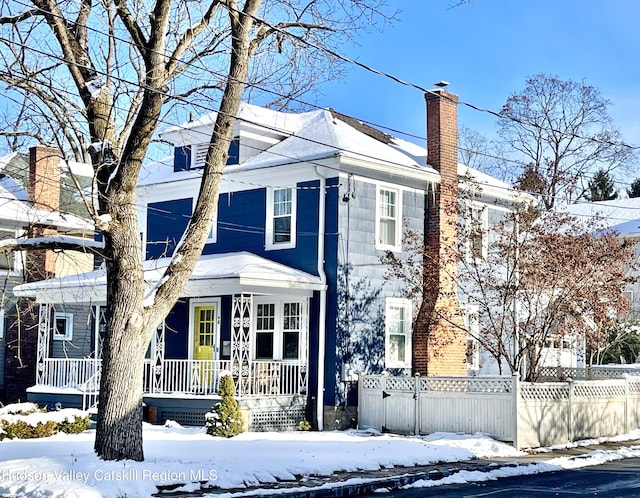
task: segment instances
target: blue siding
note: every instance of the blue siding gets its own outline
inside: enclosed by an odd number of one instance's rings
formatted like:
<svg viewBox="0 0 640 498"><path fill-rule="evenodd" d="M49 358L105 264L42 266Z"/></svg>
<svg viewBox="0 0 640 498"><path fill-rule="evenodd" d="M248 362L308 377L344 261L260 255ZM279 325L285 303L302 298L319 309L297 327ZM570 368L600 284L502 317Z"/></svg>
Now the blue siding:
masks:
<svg viewBox="0 0 640 498"><path fill-rule="evenodd" d="M205 246L202 254L216 254L241 251L247 251L317 276L317 223L318 217L319 181L298 183L297 198L296 248L265 251L266 192L264 188L221 194L219 199L218 208L217 242Z"/></svg>
<svg viewBox="0 0 640 498"><path fill-rule="evenodd" d="M177 243L181 238L183 233L186 228L192 213L192 199L188 198L154 203L149 203L147 211L147 234L146 259L153 259L166 256L171 256Z"/></svg>
<svg viewBox="0 0 640 498"><path fill-rule="evenodd" d="M222 348L223 341L231 341L232 313L232 296L222 296L221 300L220 319L221 324L220 327L220 360L229 360L231 355L224 355Z"/></svg>
<svg viewBox="0 0 640 498"><path fill-rule="evenodd" d="M325 270L328 288L327 295L326 329L325 342L325 382L324 405L334 405L336 394L336 339L337 317L337 297L338 253L339 242L338 223L339 199L338 178L328 179L326 185L334 188L327 188L326 200L325 235ZM314 354L317 356L317 349Z"/></svg>
<svg viewBox="0 0 640 498"><path fill-rule="evenodd" d="M189 303L184 300L178 300L165 320L165 358L170 359L186 359L188 356L188 342L189 332L188 328L189 312Z"/></svg>

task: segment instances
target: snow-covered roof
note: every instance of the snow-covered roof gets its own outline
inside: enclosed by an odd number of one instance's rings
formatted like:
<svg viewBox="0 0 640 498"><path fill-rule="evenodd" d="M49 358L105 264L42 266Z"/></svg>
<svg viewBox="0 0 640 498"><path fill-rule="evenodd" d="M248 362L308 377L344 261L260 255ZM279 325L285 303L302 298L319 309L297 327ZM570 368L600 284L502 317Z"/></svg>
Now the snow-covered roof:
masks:
<svg viewBox="0 0 640 498"><path fill-rule="evenodd" d="M217 295L240 291L267 294L280 293L308 293L314 290L321 290L324 286L320 278L276 262L271 261L248 252L229 253L201 256L183 293L183 297L199 297L205 295ZM35 297L38 302L104 302L106 298L106 273L103 268L92 272L24 284L14 288L14 295L24 297ZM154 260L148 260L143 263L145 279L150 292L161 279L170 261L170 257Z"/></svg>
<svg viewBox="0 0 640 498"><path fill-rule="evenodd" d="M70 213L37 209L33 207L28 198L28 193L20 178L15 178L10 171L12 166L15 174L16 168L22 167L20 163L13 162L26 159L16 152L0 158L0 225L18 228L33 224L39 224L56 226L61 230L94 230L93 223L86 219ZM82 163L71 162L66 165L76 174L84 175L89 173L90 166Z"/></svg>
<svg viewBox="0 0 640 498"><path fill-rule="evenodd" d="M617 232L622 236L629 237L640 237L640 198L630 198L626 199L617 199L608 201L588 202L580 202L566 206L560 210L576 217L582 218L586 221L593 218L597 218L599 225Z"/></svg>
<svg viewBox="0 0 640 498"><path fill-rule="evenodd" d="M359 161L385 168L401 170L413 175L422 175L430 181L437 181L438 173L430 166L426 166L426 150L414 144L398 139L383 141L374 133L375 129L333 111L323 109L300 113L290 113L275 111L243 102L240 109L236 127L258 129L273 139L274 144L237 165L232 165L225 168L226 175L282 165L316 161L327 158L340 156L343 161ZM177 146L205 142L209 139L216 114L211 113L196 120L168 129L160 135ZM139 184L146 185L168 181L175 181L199 177L202 173L197 171L171 172L171 160L167 159L146 168L140 175Z"/></svg>
<svg viewBox="0 0 640 498"><path fill-rule="evenodd" d="M293 134L302 127L304 127L307 120L311 119L311 115L316 111L301 113L285 113L242 102L238 111L236 127L245 124L259 127L287 135ZM212 112L192 121L168 128L161 133L161 137L177 145L206 142L210 139L212 130L217 116L217 112Z"/></svg>

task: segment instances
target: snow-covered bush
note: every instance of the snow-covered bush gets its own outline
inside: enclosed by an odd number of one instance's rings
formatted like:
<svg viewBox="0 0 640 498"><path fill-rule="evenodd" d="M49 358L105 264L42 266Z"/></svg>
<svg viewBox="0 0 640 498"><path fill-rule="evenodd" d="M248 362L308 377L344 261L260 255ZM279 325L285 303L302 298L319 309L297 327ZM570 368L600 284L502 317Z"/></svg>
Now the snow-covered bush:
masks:
<svg viewBox="0 0 640 498"><path fill-rule="evenodd" d="M48 437L58 432L63 432L71 434L80 433L88 429L90 425L90 418L88 413L77 409L63 409L50 412L46 412L33 403L19 403L0 408L0 440L17 438L26 439Z"/></svg>
<svg viewBox="0 0 640 498"><path fill-rule="evenodd" d="M232 437L242 432L242 421L240 409L238 403L235 398L235 390L232 376L228 374L221 376L218 393L221 397L221 401L216 403L213 407L211 412L207 413L205 417L206 421L206 430L209 435L223 437Z"/></svg>
<svg viewBox="0 0 640 498"><path fill-rule="evenodd" d="M28 402L22 403L15 403L0 407L0 418L4 415L27 415L41 411L37 404Z"/></svg>

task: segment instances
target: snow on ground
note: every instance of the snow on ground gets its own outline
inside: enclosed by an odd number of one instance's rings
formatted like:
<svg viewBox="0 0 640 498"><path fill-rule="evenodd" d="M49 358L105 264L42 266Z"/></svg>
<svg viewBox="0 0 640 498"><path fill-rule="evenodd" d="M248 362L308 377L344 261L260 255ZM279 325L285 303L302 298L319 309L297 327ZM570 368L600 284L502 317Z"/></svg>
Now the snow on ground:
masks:
<svg viewBox="0 0 640 498"><path fill-rule="evenodd" d="M230 439L211 437L201 428L183 428L176 424L155 426L144 424L145 462L105 462L98 459L93 452L94 430L77 435L59 434L43 439L0 441L0 496L23 497L125 497L149 497L157 491L156 484L182 483L184 491L199 489L201 480L230 491L223 496L232 496L234 490L280 481L294 481L300 476L328 476L338 471L376 470L385 467L460 461L481 457L516 457L522 454L511 447L480 434L470 435L438 433L423 437L405 437L380 434L374 431L256 433L245 433ZM477 480L499 477L503 474L535 472L593 464L598 459L611 459L640 454L639 449L613 454L601 452L578 462L558 459L542 464L531 464L512 469L502 469L480 475L460 473L450 478ZM256 489L255 494L266 494L264 490ZM363 480L351 479L352 484ZM446 477L439 484L448 483ZM640 437L640 432L630 437ZM325 486L337 486L335 482Z"/></svg>

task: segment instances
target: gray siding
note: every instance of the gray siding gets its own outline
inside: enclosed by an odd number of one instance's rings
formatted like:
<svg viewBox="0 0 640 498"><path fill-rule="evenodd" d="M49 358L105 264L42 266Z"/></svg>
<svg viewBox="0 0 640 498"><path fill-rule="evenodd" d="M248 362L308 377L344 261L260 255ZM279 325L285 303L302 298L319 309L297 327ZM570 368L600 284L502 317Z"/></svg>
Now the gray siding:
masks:
<svg viewBox="0 0 640 498"><path fill-rule="evenodd" d="M7 275L6 270L0 270L0 284L2 289L0 297L2 304L2 308L5 312L4 329L4 334L2 338L0 338L0 388L4 387L4 376L5 356L7 331L9 324L9 320L7 317L11 312L15 312L16 299L13 294L13 288L21 282L21 278L19 274L15 274Z"/></svg>
<svg viewBox="0 0 640 498"><path fill-rule="evenodd" d="M55 311L73 314L73 335L71 341L61 340L51 340L51 358L85 358L91 355L93 351L91 347L93 330L93 321L90 307L85 305L72 305L56 304Z"/></svg>
<svg viewBox="0 0 640 498"><path fill-rule="evenodd" d="M341 381L341 369L343 362L352 370L371 374L379 373L384 369L385 349L385 297L404 297L402 282L385 279L387 268L379 261L385 252L375 248L376 200L376 184L355 180L350 183L354 195L346 202L339 200L338 231L338 273L336 358L338 397L344 399L350 395L344 391L347 385ZM402 190L402 204L403 232L405 226L420 230L424 228L425 192L413 189ZM346 189L343 185L338 198L342 199Z"/></svg>

